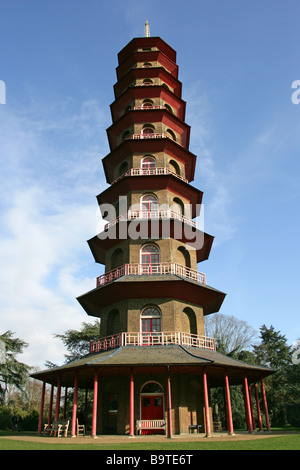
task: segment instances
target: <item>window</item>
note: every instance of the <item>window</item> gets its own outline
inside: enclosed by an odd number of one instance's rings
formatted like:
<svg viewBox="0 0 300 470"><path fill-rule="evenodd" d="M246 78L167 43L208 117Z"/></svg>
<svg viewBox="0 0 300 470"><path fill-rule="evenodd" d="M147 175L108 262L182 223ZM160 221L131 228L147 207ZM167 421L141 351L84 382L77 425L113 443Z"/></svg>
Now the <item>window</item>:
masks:
<svg viewBox="0 0 300 470"><path fill-rule="evenodd" d="M156 166L156 161L155 157L151 156L146 156L142 159L141 164L142 174L153 174L155 170Z"/></svg>
<svg viewBox="0 0 300 470"><path fill-rule="evenodd" d="M145 109L152 109L154 106L153 101L150 99L146 99L143 101L142 108Z"/></svg>
<svg viewBox="0 0 300 470"><path fill-rule="evenodd" d="M141 206L142 216L151 217L151 213L158 210L158 201L157 196L156 196L152 194L145 194L141 199Z"/></svg>
<svg viewBox="0 0 300 470"><path fill-rule="evenodd" d="M143 64L143 68L147 68L152 67L152 64L148 62L147 62Z"/></svg>
<svg viewBox="0 0 300 470"><path fill-rule="evenodd" d="M154 136L155 130L153 126L148 124L142 129L142 134L143 138L150 138Z"/></svg>
<svg viewBox="0 0 300 470"><path fill-rule="evenodd" d="M145 245L141 250L141 264L147 266L148 268L151 264L151 266L154 267L158 265L160 261L160 255L159 248L155 245Z"/></svg>
<svg viewBox="0 0 300 470"><path fill-rule="evenodd" d="M156 307L147 307L142 311L141 316L141 332L145 334L144 340L151 336L150 333L156 333L161 332L161 314L160 310Z"/></svg>

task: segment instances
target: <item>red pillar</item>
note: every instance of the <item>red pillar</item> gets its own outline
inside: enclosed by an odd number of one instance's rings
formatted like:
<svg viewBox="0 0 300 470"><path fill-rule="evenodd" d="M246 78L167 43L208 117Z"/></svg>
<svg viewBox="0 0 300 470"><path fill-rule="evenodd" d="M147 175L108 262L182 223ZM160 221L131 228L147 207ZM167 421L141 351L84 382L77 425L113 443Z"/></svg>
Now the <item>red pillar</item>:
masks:
<svg viewBox="0 0 300 470"><path fill-rule="evenodd" d="M59 418L60 405L61 391L61 379L59 376L58 381L57 388L56 405L55 416L55 420L56 422Z"/></svg>
<svg viewBox="0 0 300 470"><path fill-rule="evenodd" d="M51 425L52 421L53 402L54 390L54 386L52 383L51 388L50 401L49 406L48 423L49 427Z"/></svg>
<svg viewBox="0 0 300 470"><path fill-rule="evenodd" d="M47 382L43 381L42 393L40 409L40 412L38 426L38 433L41 434L42 432L43 417L44 405L45 397L46 383Z"/></svg>
<svg viewBox="0 0 300 470"><path fill-rule="evenodd" d="M252 426L251 411L250 407L250 403L248 389L248 383L246 375L244 373L244 397L245 409L247 425L248 431L251 432L253 431Z"/></svg>
<svg viewBox="0 0 300 470"><path fill-rule="evenodd" d="M76 428L77 410L77 406L78 386L78 374L79 373L75 372L74 387L73 406L72 422L71 429L71 437L76 437Z"/></svg>
<svg viewBox="0 0 300 470"><path fill-rule="evenodd" d="M172 438L172 410L171 391L171 387L170 374L169 367L167 367L167 404L168 424L168 438Z"/></svg>
<svg viewBox="0 0 300 470"><path fill-rule="evenodd" d="M234 433L232 415L231 402L230 391L229 382L228 373L226 370L225 374L225 378L226 396L226 400L227 418L228 435L233 435Z"/></svg>
<svg viewBox="0 0 300 470"><path fill-rule="evenodd" d="M93 407L92 426L92 430L91 434L94 439L96 437L97 425L97 412L98 392L98 373L96 370L94 373L94 384L93 403Z"/></svg>
<svg viewBox="0 0 300 470"><path fill-rule="evenodd" d="M261 379L261 383L263 398L264 410L266 422L266 426L268 431L272 431L271 430L270 424L268 411L267 400L266 395L264 382L262 376Z"/></svg>
<svg viewBox="0 0 300 470"><path fill-rule="evenodd" d="M255 395L256 401L257 413L258 419L259 431L263 431L262 420L260 406L259 402L258 389L256 382L255 384Z"/></svg>
<svg viewBox="0 0 300 470"><path fill-rule="evenodd" d="M203 376L203 385L204 399L205 417L206 437L210 437L211 435L210 417L209 412L209 400L208 395L207 376L205 371L204 369Z"/></svg>
<svg viewBox="0 0 300 470"><path fill-rule="evenodd" d="M132 438L134 435L134 370L135 369L131 368L130 373L130 405L129 409L130 415L130 423L129 430L130 432L129 434Z"/></svg>
<svg viewBox="0 0 300 470"><path fill-rule="evenodd" d="M249 386L249 398L250 402L251 418L252 428L254 432L256 429L256 425L254 413L253 402L252 397L252 393L251 386Z"/></svg>

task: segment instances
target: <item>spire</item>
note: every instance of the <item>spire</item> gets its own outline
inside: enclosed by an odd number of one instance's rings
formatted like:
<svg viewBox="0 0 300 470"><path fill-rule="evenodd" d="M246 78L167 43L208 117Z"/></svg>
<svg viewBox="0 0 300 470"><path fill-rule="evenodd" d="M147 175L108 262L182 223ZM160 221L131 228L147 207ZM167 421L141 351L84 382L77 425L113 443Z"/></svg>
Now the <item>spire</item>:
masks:
<svg viewBox="0 0 300 470"><path fill-rule="evenodd" d="M150 29L149 24L147 19L145 24L144 31L144 37L150 37Z"/></svg>

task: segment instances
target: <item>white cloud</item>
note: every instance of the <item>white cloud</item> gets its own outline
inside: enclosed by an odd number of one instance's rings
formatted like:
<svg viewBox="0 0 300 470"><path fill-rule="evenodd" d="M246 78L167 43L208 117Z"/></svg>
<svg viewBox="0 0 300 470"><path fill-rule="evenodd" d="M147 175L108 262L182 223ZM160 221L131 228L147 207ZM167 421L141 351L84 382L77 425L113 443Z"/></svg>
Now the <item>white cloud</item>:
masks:
<svg viewBox="0 0 300 470"><path fill-rule="evenodd" d="M103 189L105 183L101 171L99 153L104 146L105 136L99 138L99 121L102 127L102 110L96 102L87 102L79 106L79 113L75 118L68 107L57 116L53 109L45 115L40 113L41 106L15 112L8 108L5 112L3 123L4 132L1 144L0 206L1 212L0 245L0 263L1 306L0 331L12 330L16 336L30 344L19 359L33 366L43 367L45 360L62 363L65 350L61 342L52 336L57 333L62 333L71 328L79 328L82 322L91 321L74 298L95 287L95 275L98 269L85 241L96 233L97 220L100 216L94 196Z"/></svg>

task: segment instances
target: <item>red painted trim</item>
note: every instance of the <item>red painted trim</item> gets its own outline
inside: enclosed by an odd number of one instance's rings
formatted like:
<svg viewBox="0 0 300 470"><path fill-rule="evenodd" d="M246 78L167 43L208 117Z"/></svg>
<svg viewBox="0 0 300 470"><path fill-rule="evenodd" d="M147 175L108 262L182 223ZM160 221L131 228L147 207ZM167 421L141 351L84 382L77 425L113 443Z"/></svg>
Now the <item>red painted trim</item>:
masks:
<svg viewBox="0 0 300 470"><path fill-rule="evenodd" d="M263 399L264 409L267 430L269 431L271 430L269 417L268 410L266 394L264 382L263 378L261 378L261 383Z"/></svg>
<svg viewBox="0 0 300 470"><path fill-rule="evenodd" d="M75 373L74 386L73 406L72 422L71 429L71 437L76 437L76 427L77 411L77 407L78 387L78 372Z"/></svg>
<svg viewBox="0 0 300 470"><path fill-rule="evenodd" d="M42 393L40 409L39 421L38 424L38 433L40 434L42 433L43 417L44 405L45 397L46 383L47 382L43 381Z"/></svg>
<svg viewBox="0 0 300 470"><path fill-rule="evenodd" d="M252 390L250 385L249 388L249 398L250 404L251 416L252 428L255 432L256 428L256 424L255 420L253 404L252 395Z"/></svg>
<svg viewBox="0 0 300 470"><path fill-rule="evenodd" d="M248 432L253 432L252 423L251 413L249 396L248 387L248 381L246 375L244 375L244 395L245 411L247 424Z"/></svg>
<svg viewBox="0 0 300 470"><path fill-rule="evenodd" d="M263 431L262 420L260 405L259 401L258 390L257 384L255 382L255 395L256 401L257 413L258 419L259 431Z"/></svg>
<svg viewBox="0 0 300 470"><path fill-rule="evenodd" d="M204 399L205 417L206 437L210 436L211 434L211 429L209 411L209 399L208 394L207 375L205 371L203 373L203 387Z"/></svg>
<svg viewBox="0 0 300 470"><path fill-rule="evenodd" d="M231 400L229 382L228 373L226 370L225 374L225 378L226 396L226 402L227 416L227 420L228 434L231 435L234 433L232 415Z"/></svg>
<svg viewBox="0 0 300 470"><path fill-rule="evenodd" d="M129 432L130 430L130 436L134 436L134 369L131 369L130 372L130 427Z"/></svg>
<svg viewBox="0 0 300 470"><path fill-rule="evenodd" d="M171 390L171 386L170 375L169 366L167 369L167 406L168 424L167 422L168 430L168 438L172 438L172 409Z"/></svg>
<svg viewBox="0 0 300 470"><path fill-rule="evenodd" d="M97 412L98 392L98 373L96 370L94 373L94 385L93 402L93 406L92 425L92 429L91 433L92 437L96 437L97 425Z"/></svg>

